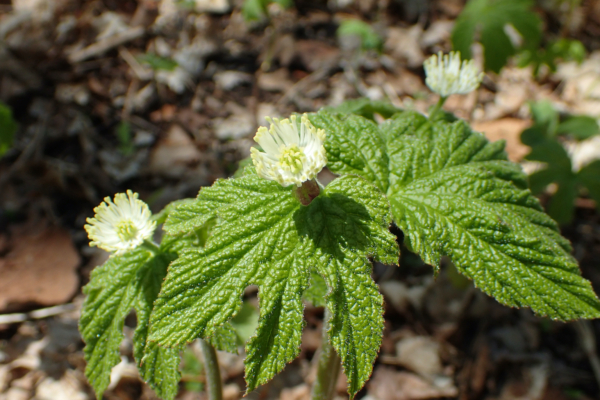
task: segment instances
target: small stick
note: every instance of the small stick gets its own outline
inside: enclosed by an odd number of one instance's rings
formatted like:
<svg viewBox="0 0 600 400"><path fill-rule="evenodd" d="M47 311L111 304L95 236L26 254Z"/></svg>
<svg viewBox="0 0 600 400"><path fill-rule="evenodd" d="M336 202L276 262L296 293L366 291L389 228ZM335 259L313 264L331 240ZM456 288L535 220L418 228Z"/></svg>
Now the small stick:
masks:
<svg viewBox="0 0 600 400"><path fill-rule="evenodd" d="M134 27L99 41L83 49L74 52L69 55L68 58L71 63L77 63L102 54L114 48L143 36L146 32L144 27Z"/></svg>
<svg viewBox="0 0 600 400"><path fill-rule="evenodd" d="M36 310L26 313L22 313L6 314L0 315L0 324L9 324L22 322L33 319L41 319L57 315L75 310L78 307L72 303L68 303L61 305Z"/></svg>

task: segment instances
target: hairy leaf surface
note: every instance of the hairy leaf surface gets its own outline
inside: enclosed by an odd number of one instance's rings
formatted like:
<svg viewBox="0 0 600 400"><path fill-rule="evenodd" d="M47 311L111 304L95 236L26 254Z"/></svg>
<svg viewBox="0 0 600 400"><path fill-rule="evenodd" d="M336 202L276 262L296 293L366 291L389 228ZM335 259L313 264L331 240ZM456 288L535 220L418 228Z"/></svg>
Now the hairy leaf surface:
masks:
<svg viewBox="0 0 600 400"><path fill-rule="evenodd" d="M588 281L582 278L576 262L570 254L570 243L560 235L556 223L544 213L538 201L527 188L526 178L518 165L507 161L503 142L489 143L481 134L471 131L465 122L428 121L424 116L411 112L400 113L379 126L361 117L321 112L311 117L312 124L327 131L329 168L336 174L354 173L365 177L387 193L394 220L404 233L407 247L417 253L437 270L442 256L449 256L460 272L473 280L478 287L508 306L531 307L536 313L559 319L594 318L600 316L600 304ZM372 158L373 147L386 156ZM372 144L356 146L336 144L359 143Z"/></svg>
<svg viewBox="0 0 600 400"><path fill-rule="evenodd" d="M133 307L136 311L138 325L134 334L134 354L142 377L156 392L161 398L170 399L175 397L179 380L179 348L159 348L156 344L147 342L148 322L153 303L157 296L170 259L165 256L155 256L146 249L138 249L120 256L113 256L103 265L92 272L90 283L84 287L84 292L87 296L84 305L80 322L80 330L86 345L84 352L87 363L86 374L99 399L108 386L112 368L120 362L119 346L123 338L123 322Z"/></svg>
<svg viewBox="0 0 600 400"><path fill-rule="evenodd" d="M184 250L179 259L172 264L151 318L151 339L165 346L178 346L199 337L210 337L216 332L216 328L227 321L239 311L244 289L251 284L259 285L260 315L256 333L247 343L246 376L249 391L270 379L298 355L303 325L303 309L302 296L309 284L311 270L316 270L333 290L327 301L335 319L330 333L332 342L341 356L350 381L349 392L354 395L368 378L380 344L382 328L382 299L370 277L370 256L385 262L396 262L398 249L393 237L387 230L390 221L389 204L377 189L359 177L350 176L334 181L307 207L301 206L290 190L252 174L239 178L220 181L200 192L199 202L209 199L219 199L220 204L211 215L207 205L199 205L192 220L203 214L217 217L218 222L203 249Z"/></svg>

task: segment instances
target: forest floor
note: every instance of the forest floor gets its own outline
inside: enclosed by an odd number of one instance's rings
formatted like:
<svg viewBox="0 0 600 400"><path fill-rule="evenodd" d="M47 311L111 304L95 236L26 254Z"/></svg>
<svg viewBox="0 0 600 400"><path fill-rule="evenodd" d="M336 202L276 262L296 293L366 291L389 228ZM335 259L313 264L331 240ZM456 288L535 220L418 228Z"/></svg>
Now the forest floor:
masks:
<svg viewBox="0 0 600 400"><path fill-rule="evenodd" d="M108 254L90 246L82 225L105 196L132 188L157 212L173 200L197 195L199 188L234 174L239 161L248 156L257 127L266 124L265 116L286 117L295 112L308 112L363 96L424 112L437 101L424 84L423 62L430 54L451 49L449 38L455 20L464 6L461 0L415 1L369 0L316 2L298 1L287 11L271 4L269 20L258 23L245 22L238 0L198 0L186 9L167 0L13 0L0 0L0 100L10 106L20 127L14 146L0 161L0 400L83 400L95 397L84 376L83 342L76 327L82 302L81 287L88 282L91 270L105 261ZM595 351L600 324L597 320L563 323L534 316L529 310L504 307L475 288L447 264L437 278L416 256L404 253L400 267L375 266L374 275L386 300L386 328L382 347L370 380L357 397L386 400L433 399L437 398L558 400L599 398L600 363ZM592 0L573 33L591 51L584 64L562 63L557 72L534 80L531 70L508 66L499 74L487 74L480 89L468 95L450 97L445 107L493 140L505 139L510 160L520 162L529 150L519 141L520 132L531 124L528 102L547 98L559 111L600 116L600 42L593 40L600 33L600 6ZM314 374L310 361L319 345L323 309L306 307L307 324L300 357L271 382L246 397L253 399L299 400L308 398ZM592 200L582 198L577 201L576 219L562 230L572 242L584 276L600 289L600 217ZM155 399L155 394L140 380L132 358L131 337L136 318L127 319L121 363L114 371L106 399ZM340 22L350 17L370 21L383 42L381 53L361 50L358 40L335 35ZM220 354L226 400L240 399L244 392L243 355ZM197 389L203 378L193 360L198 351L193 345L184 354L184 377L178 399L206 399ZM347 398L343 375L337 386L339 399ZM558 17L546 12L548 24ZM175 60L179 65L172 70L168 60Z"/></svg>

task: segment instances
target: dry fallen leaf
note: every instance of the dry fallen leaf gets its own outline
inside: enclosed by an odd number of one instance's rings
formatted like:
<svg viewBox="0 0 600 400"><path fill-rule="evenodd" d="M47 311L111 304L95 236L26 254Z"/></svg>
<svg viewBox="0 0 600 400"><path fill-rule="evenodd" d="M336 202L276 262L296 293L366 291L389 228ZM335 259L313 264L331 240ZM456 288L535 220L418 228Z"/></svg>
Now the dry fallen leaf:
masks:
<svg viewBox="0 0 600 400"><path fill-rule="evenodd" d="M153 150L150 157L150 163L149 168L150 172L173 177L181 176L188 168L190 164L194 164L200 162L201 153L196 147L193 140L181 126L173 124L164 137L159 142Z"/></svg>
<svg viewBox="0 0 600 400"><path fill-rule="evenodd" d="M79 288L79 280L76 270L80 262L80 257L73 244L69 233L65 230L55 227L45 228L37 226L14 234L12 238L12 248L5 257L0 258L0 312L4 313L14 311L33 304L48 306L64 303L70 299Z"/></svg>
<svg viewBox="0 0 600 400"><path fill-rule="evenodd" d="M376 369L373 376L367 385L370 398L381 400L407 400L430 399L445 397L454 397L458 395L456 387L452 384L442 387L438 387L414 374L401 371L396 371L390 368L385 367L381 367Z"/></svg>
<svg viewBox="0 0 600 400"><path fill-rule="evenodd" d="M403 366L421 375L425 376L439 374L443 372L442 364L440 358L440 344L431 338L426 336L417 336L415 337L407 337L399 341L396 345L397 361Z"/></svg>
<svg viewBox="0 0 600 400"><path fill-rule="evenodd" d="M521 143L520 136L521 132L531 125L531 121L512 118L504 118L499 120L479 122L474 122L472 125L473 130L483 133L491 141L506 140L506 151L510 160L515 162L519 162L523 160L524 156L528 154L530 150L529 147Z"/></svg>

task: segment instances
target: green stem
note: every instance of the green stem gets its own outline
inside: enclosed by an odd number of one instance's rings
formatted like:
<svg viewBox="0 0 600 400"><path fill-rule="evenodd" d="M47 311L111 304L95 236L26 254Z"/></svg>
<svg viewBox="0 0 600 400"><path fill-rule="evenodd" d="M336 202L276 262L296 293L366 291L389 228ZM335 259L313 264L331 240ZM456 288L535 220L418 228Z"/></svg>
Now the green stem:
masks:
<svg viewBox="0 0 600 400"><path fill-rule="evenodd" d="M155 243L149 240L144 240L140 246L141 247L151 252L156 255L161 254L161 251L159 246Z"/></svg>
<svg viewBox="0 0 600 400"><path fill-rule="evenodd" d="M440 111L448 96L440 96L440 98L436 104L431 111L429 116L429 120L433 120L434 116Z"/></svg>
<svg viewBox="0 0 600 400"><path fill-rule="evenodd" d="M336 385L341 367L341 360L330 342L328 336L329 332L329 322L331 315L327 307L325 310L324 322L322 332L322 341L318 356L317 376L312 391L312 400L329 400L334 397Z"/></svg>
<svg viewBox="0 0 600 400"><path fill-rule="evenodd" d="M205 340L199 339L204 359L204 364L206 376L206 387L209 400L222 400L222 384L219 365L215 348Z"/></svg>

